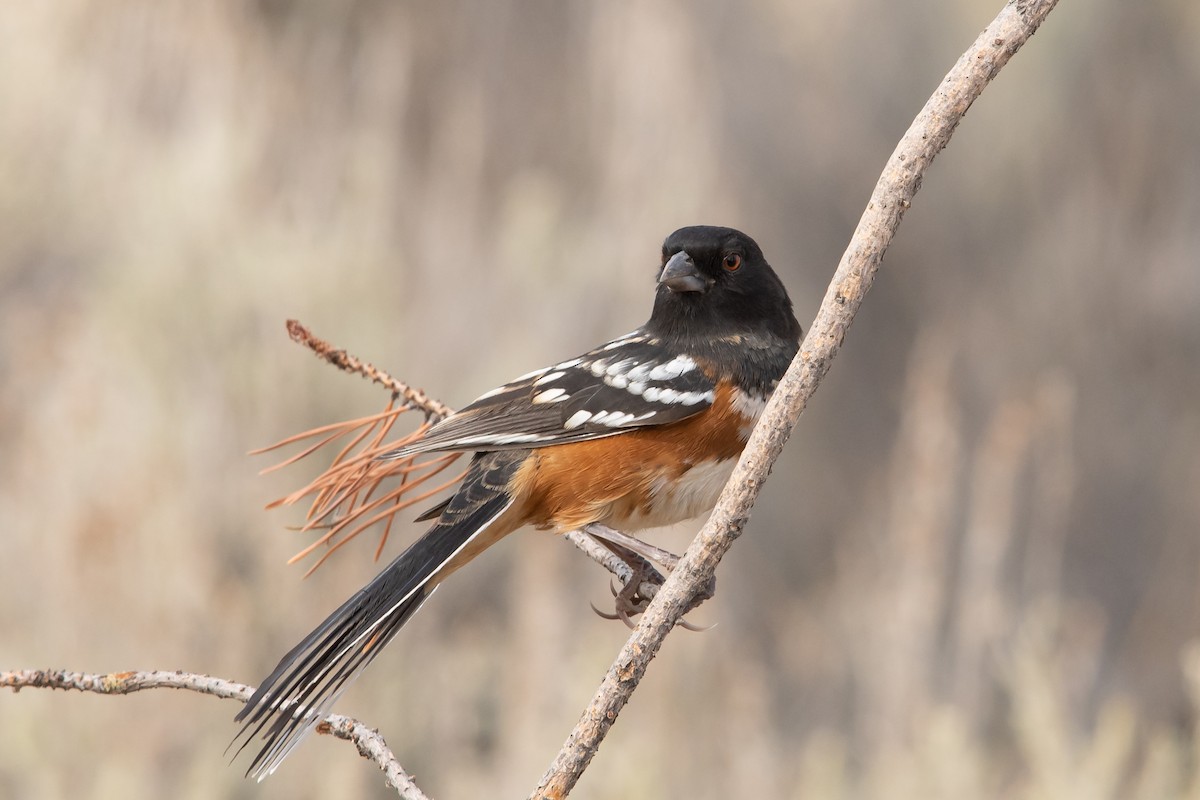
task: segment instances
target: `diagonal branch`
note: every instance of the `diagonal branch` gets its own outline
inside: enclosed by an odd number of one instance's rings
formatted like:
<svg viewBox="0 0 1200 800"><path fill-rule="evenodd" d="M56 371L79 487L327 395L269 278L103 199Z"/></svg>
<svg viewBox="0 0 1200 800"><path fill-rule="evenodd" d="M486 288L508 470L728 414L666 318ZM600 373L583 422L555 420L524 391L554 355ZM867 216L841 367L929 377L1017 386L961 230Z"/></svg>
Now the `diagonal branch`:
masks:
<svg viewBox="0 0 1200 800"><path fill-rule="evenodd" d="M1037 29L1058 0L1011 0L952 68L911 125L889 159L832 280L814 322L795 360L772 396L712 514L648 608L532 796L537 800L557 800L569 794L669 633L701 587L712 580L717 563L741 533L759 491L800 416L840 348L849 327L875 277L884 254L931 161L945 146L969 107L996 74Z"/></svg>

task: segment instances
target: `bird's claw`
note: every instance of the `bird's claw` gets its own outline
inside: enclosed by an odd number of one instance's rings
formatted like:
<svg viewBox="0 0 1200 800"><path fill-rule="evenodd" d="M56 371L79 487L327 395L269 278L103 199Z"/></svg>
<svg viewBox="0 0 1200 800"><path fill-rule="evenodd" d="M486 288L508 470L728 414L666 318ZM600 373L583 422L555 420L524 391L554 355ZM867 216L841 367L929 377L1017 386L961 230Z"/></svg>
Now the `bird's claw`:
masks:
<svg viewBox="0 0 1200 800"><path fill-rule="evenodd" d="M593 611L603 619L621 621L631 630L636 627L633 619L645 611L651 600L640 595L639 591L644 576L634 574L626 585L619 592L611 579L609 584L610 592L614 598L614 613L607 613L600 610L593 604L589 604ZM676 624L686 630L693 632L704 632L712 629L716 623L706 626L699 626L680 618Z"/></svg>
<svg viewBox="0 0 1200 800"><path fill-rule="evenodd" d="M688 631L699 633L706 632L716 627L717 623L713 623L705 626L699 626L689 622L685 619L680 618L677 622L677 625Z"/></svg>

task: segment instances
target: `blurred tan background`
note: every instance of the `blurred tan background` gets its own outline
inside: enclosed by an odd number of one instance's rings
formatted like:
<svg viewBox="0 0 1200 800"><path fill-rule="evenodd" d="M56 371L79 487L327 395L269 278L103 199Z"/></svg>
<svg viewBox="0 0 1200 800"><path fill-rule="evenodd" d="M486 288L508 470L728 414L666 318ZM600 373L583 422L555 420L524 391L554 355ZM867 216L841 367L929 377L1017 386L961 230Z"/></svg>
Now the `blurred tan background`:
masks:
<svg viewBox="0 0 1200 800"><path fill-rule="evenodd" d="M788 285L805 328L891 147L949 66L997 11L998 1L508 2L62 2L6 4L0 23L0 668L189 669L255 683L287 648L377 569L365 540L307 580L284 560L307 540L286 530L301 514L261 507L311 474L313 464L261 479L246 451L302 429L378 410L382 392L326 366L285 339L287 317L457 406L503 380L637 326L648 314L660 239L685 223L732 224L756 237ZM720 569L718 596L692 617L714 631L673 636L577 790L577 798L1199 798L1200 589L1200 6L1192 0L1066 2L978 102L930 173L853 331L769 483L747 532ZM587 608L608 603L607 577L566 544L529 533L514 537L448 584L338 706L380 728L406 766L435 798L523 797L536 783L626 634ZM343 743L312 739L273 779L255 786L223 757L236 705L182 692L107 698L32 691L0 696L0 796L7 798L386 797L379 774ZM655 537L680 551L695 525ZM391 555L416 531L410 525L393 537Z"/></svg>

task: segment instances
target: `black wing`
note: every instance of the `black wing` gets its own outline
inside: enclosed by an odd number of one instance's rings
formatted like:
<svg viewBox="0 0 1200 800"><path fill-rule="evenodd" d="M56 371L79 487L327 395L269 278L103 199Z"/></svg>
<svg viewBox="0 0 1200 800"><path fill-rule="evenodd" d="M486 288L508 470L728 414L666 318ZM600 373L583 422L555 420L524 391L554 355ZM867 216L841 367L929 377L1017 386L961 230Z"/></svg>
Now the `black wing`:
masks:
<svg viewBox="0 0 1200 800"><path fill-rule="evenodd" d="M639 329L570 360L533 372L489 392L430 429L421 440L386 454L382 458L401 458L416 453L438 451L494 451L562 444L609 436L637 427L660 425L685 419L711 406L714 396L714 382L692 357L666 349L660 340Z"/></svg>

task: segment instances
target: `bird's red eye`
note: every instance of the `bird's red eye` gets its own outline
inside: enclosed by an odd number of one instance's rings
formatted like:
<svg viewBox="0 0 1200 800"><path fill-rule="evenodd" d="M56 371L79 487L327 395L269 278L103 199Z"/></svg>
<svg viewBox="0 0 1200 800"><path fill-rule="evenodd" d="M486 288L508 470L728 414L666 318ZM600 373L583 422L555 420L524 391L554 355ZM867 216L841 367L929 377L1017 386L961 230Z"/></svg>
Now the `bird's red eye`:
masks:
<svg viewBox="0 0 1200 800"><path fill-rule="evenodd" d="M724 257L723 264L724 269L729 272L736 272L742 266L742 257L736 253L729 253Z"/></svg>

